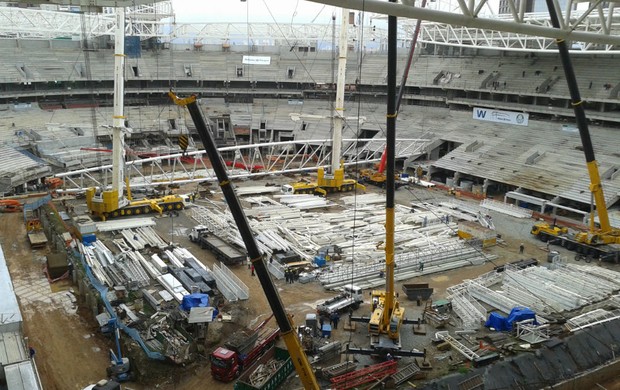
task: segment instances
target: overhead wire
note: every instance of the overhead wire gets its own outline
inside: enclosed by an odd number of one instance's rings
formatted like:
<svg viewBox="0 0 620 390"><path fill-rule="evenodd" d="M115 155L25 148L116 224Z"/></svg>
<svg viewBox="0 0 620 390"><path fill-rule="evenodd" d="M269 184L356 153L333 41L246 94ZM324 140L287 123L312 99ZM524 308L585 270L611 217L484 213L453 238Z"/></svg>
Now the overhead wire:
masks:
<svg viewBox="0 0 620 390"><path fill-rule="evenodd" d="M262 1L273 22L283 38L289 48L290 47L293 54L298 63L302 68L306 77L315 85L318 84L316 80L312 75L311 71L318 58L319 50L318 44L321 40L317 40L317 48L309 68L307 67L305 62L300 58L298 52L293 49L297 46L296 42L291 43L288 34L284 33L281 26L278 22L273 14L271 9L265 0ZM299 108L299 114L304 113L304 104L296 107ZM318 14L314 17L313 21L317 19L325 7L325 5ZM329 112L333 114L334 108L333 103L329 108ZM293 16L291 19L291 28L293 24ZM324 40L327 28L322 38ZM311 133L315 133L313 129L311 126Z"/></svg>
<svg viewBox="0 0 620 390"><path fill-rule="evenodd" d="M360 118L361 112L361 95L358 90L358 89L362 82L363 58L363 46L358 46L358 53L357 51L358 62L355 88L355 92L357 95L357 103L356 107L357 111L357 117L355 129L355 139L359 139L362 131ZM356 246L355 237L356 239L357 219L357 199L358 191L357 186L355 186L354 195L353 221L352 230L352 241L351 248L352 264L355 265ZM359 29L361 27L360 42L364 42L364 29L365 1L362 4ZM354 168L356 175L355 179L357 183L360 179L359 172L359 159L356 158ZM351 267L350 282L348 283L353 284L355 277L354 270L355 266ZM346 345L350 345L353 339L353 332L349 332L349 337ZM359 155L360 142L356 142L356 155ZM343 120L348 129L349 124ZM346 28L349 26L341 26L341 28ZM349 353L347 347L347 360ZM345 48L348 52L348 42L347 44L347 48Z"/></svg>

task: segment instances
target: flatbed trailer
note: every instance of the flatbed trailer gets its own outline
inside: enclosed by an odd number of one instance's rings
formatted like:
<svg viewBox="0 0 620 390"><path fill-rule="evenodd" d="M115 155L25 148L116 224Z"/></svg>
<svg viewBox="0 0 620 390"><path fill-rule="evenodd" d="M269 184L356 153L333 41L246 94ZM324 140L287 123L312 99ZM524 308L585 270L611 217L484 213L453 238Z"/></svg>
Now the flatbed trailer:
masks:
<svg viewBox="0 0 620 390"><path fill-rule="evenodd" d="M228 265L240 264L246 261L247 256L240 250L218 237L213 235L202 235L199 240L202 248L206 248L212 251L215 255L217 259Z"/></svg>

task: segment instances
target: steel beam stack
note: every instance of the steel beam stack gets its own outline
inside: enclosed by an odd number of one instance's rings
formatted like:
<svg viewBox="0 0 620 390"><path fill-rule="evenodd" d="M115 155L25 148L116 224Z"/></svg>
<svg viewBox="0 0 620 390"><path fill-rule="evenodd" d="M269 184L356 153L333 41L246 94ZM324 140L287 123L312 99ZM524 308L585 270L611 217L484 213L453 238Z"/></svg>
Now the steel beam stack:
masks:
<svg viewBox="0 0 620 390"><path fill-rule="evenodd" d="M213 265L213 271L217 283L218 289L228 301L233 302L240 300L247 300L249 297L249 288L222 263Z"/></svg>

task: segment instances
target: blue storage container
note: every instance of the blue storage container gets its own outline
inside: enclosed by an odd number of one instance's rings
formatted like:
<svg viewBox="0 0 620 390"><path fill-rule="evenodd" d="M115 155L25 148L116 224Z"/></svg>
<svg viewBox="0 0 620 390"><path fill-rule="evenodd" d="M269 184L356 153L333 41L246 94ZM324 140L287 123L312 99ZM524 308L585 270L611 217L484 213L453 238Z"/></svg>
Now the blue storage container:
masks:
<svg viewBox="0 0 620 390"><path fill-rule="evenodd" d="M326 338L330 338L332 329L331 325L327 324L324 324L322 327L322 337Z"/></svg>
<svg viewBox="0 0 620 390"><path fill-rule="evenodd" d="M86 234L82 235L82 240L84 245L88 245L96 241L97 239L95 234Z"/></svg>

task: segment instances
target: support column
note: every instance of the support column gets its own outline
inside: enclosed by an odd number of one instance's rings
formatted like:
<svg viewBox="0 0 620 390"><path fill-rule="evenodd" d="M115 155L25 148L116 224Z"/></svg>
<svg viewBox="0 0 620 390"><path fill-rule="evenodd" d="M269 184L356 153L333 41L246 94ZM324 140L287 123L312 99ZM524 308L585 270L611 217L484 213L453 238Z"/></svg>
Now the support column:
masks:
<svg viewBox="0 0 620 390"><path fill-rule="evenodd" d="M432 165L428 165L426 179L427 181L431 181L432 175L433 172L434 174L434 167Z"/></svg>
<svg viewBox="0 0 620 390"><path fill-rule="evenodd" d="M487 178L485 178L483 183L482 192L485 197L487 194L488 188L491 183L491 180Z"/></svg>
<svg viewBox="0 0 620 390"><path fill-rule="evenodd" d="M458 182L461 176L460 172L456 171L453 176L454 186L455 187L459 186L458 185Z"/></svg>

